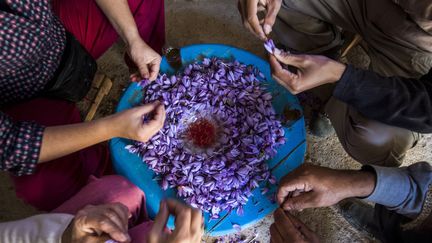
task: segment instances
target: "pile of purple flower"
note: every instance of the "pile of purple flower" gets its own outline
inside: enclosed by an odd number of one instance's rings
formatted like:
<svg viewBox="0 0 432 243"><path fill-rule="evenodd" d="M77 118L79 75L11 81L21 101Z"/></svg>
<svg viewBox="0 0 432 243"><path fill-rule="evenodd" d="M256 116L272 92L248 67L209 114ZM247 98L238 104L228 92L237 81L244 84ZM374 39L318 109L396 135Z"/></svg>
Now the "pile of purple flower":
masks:
<svg viewBox="0 0 432 243"><path fill-rule="evenodd" d="M212 219L218 219L220 211L236 209L238 214L243 214L243 208L252 194L252 190L258 187L260 182L266 181L275 182L265 161L276 155L276 147L285 143L284 131L271 104L272 96L265 89L260 80L264 80L264 76L254 66L247 66L237 61L230 62L215 58L202 60L188 65L182 72L170 77L165 74L160 75L156 81L151 83L146 82L142 86L144 95L143 104L162 99L166 107L167 119L162 130L149 141L145 143L137 142L126 147L130 152L139 154L144 162L157 174L163 189L175 188L179 196L191 205L210 213ZM203 138L198 134L205 134L205 143L195 140Z"/></svg>

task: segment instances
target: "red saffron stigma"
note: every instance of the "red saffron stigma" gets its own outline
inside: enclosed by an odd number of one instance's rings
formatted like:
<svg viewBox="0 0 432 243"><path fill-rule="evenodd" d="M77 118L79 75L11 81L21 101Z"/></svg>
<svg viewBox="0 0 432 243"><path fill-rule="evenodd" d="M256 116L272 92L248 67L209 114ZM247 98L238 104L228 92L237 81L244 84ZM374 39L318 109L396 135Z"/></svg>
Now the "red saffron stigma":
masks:
<svg viewBox="0 0 432 243"><path fill-rule="evenodd" d="M187 130L187 138L191 140L194 145L200 147L205 147L203 148L209 147L214 143L216 135L216 131L215 127L211 122L206 119L202 118L201 118L190 124Z"/></svg>

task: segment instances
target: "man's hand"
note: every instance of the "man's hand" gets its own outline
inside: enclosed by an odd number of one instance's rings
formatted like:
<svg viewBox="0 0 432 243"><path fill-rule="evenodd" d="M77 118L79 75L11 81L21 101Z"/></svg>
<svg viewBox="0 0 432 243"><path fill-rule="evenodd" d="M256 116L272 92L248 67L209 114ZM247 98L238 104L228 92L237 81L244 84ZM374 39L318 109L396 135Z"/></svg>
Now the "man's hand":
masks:
<svg viewBox="0 0 432 243"><path fill-rule="evenodd" d="M64 239L68 242L84 242L89 243L104 242L109 239L111 239L122 243L131 241L130 237L128 234L128 219L130 215L127 207L119 203L114 203L105 205L93 206L89 205L78 211L71 225L72 227L71 231L72 235L70 239Z"/></svg>
<svg viewBox="0 0 432 243"><path fill-rule="evenodd" d="M238 0L238 8L241 15L244 26L260 39L264 41L271 32L282 3L282 0ZM267 12L263 20L259 20L258 16L258 12L263 11Z"/></svg>
<svg viewBox="0 0 432 243"><path fill-rule="evenodd" d="M376 181L376 176L373 172L365 171L336 170L309 164L304 164L284 177L282 179L277 192L277 201L284 210L302 210L308 208L331 206L346 198L353 197L365 197L370 195L374 189Z"/></svg>
<svg viewBox="0 0 432 243"><path fill-rule="evenodd" d="M138 38L132 42L128 47L128 53L131 59L135 64L138 68L138 73L133 73L130 77L132 81L139 81L143 79L148 79L154 81L159 73L161 60L161 56L145 43L141 38Z"/></svg>
<svg viewBox="0 0 432 243"><path fill-rule="evenodd" d="M204 232L203 219L201 211L187 206L180 202L173 200L161 201L160 209L155 219L153 227L150 232L147 241L150 243L200 243ZM175 218L175 229L170 233L165 230L167 221L170 214L172 214Z"/></svg>
<svg viewBox="0 0 432 243"><path fill-rule="evenodd" d="M313 55L297 55L281 52L270 56L269 60L272 71L273 78L292 93L295 94L317 87L324 84L337 82L341 77L345 70L346 66L343 64L323 56ZM292 66L297 69L297 73L294 73L282 67L281 63Z"/></svg>
<svg viewBox="0 0 432 243"><path fill-rule="evenodd" d="M106 118L110 120L108 124L113 130L113 134L117 137L121 137L135 140L143 142L146 142L158 132L163 126L165 121L166 115L164 106L161 102L157 101L152 103L147 104L137 107L118 113ZM142 118L146 115L146 119Z"/></svg>
<svg viewBox="0 0 432 243"><path fill-rule="evenodd" d="M295 243L318 243L319 241L318 236L299 220L292 215L287 212L285 212L279 207L274 213L274 223L270 226L271 242L274 243L282 243L286 242Z"/></svg>

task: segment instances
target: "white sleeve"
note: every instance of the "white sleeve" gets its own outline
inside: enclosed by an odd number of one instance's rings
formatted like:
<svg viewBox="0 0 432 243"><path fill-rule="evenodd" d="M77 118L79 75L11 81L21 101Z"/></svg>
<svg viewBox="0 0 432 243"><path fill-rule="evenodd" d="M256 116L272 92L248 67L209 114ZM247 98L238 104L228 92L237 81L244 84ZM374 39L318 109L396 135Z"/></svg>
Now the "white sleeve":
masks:
<svg viewBox="0 0 432 243"><path fill-rule="evenodd" d="M17 242L26 243L60 243L63 233L72 220L74 216L69 214L43 214L37 215L20 220L0 223L0 242L5 243L13 243Z"/></svg>

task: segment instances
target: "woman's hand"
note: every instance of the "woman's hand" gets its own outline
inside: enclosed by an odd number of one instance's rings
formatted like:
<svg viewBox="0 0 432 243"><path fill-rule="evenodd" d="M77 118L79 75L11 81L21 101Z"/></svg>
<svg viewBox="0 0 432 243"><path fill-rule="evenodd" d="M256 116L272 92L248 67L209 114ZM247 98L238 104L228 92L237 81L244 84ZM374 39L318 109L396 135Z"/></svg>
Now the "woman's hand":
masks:
<svg viewBox="0 0 432 243"><path fill-rule="evenodd" d="M135 140L143 142L146 142L158 132L163 126L165 121L166 115L164 106L161 102L157 101L152 103L147 104L124 111L120 113L115 114L107 118L109 121L109 126L113 129L115 137L121 137Z"/></svg>
<svg viewBox="0 0 432 243"><path fill-rule="evenodd" d="M274 243L282 243L286 242L295 243L318 243L319 241L318 236L299 220L288 212L284 212L280 207L274 213L274 223L270 226L271 242Z"/></svg>
<svg viewBox="0 0 432 243"><path fill-rule="evenodd" d="M200 210L192 208L176 200L168 200L163 202L162 200L159 211L155 219L153 227L149 234L147 242L152 243L200 243L204 232L204 224L202 214ZM175 229L171 232L166 231L166 224L170 213L175 217Z"/></svg>
<svg viewBox="0 0 432 243"><path fill-rule="evenodd" d="M156 79L160 69L161 56L156 52L149 46L140 38L136 38L136 40L132 41L128 46L128 53L130 58L134 62L138 69L138 73L133 73L130 77L132 81L139 81L143 79L148 79L152 81Z"/></svg>
<svg viewBox="0 0 432 243"><path fill-rule="evenodd" d="M241 15L244 26L256 36L260 39L264 41L271 32L282 3L282 0L238 0L238 9ZM259 11L266 11L265 16L263 20L259 20L258 15Z"/></svg>
<svg viewBox="0 0 432 243"><path fill-rule="evenodd" d="M273 55L270 55L269 59L273 77L279 83L292 93L297 94L324 84L338 82L347 67L343 64L323 56L315 55L296 55L284 52L277 52ZM292 66L297 69L297 73L294 73L282 67L281 63Z"/></svg>
<svg viewBox="0 0 432 243"><path fill-rule="evenodd" d="M130 214L127 207L120 203L108 204L95 206L89 205L80 210L76 215L70 226L71 227L70 231L71 235L64 234L63 239L67 242L104 242L110 239L123 243L131 241L128 231L128 221Z"/></svg>
<svg viewBox="0 0 432 243"><path fill-rule="evenodd" d="M133 108L95 121L52 127L47 127L45 130L39 159L39 163L49 161L63 156L104 141L117 137L127 138L139 141L146 142L163 127L165 119L165 108L158 100L156 102Z"/></svg>

